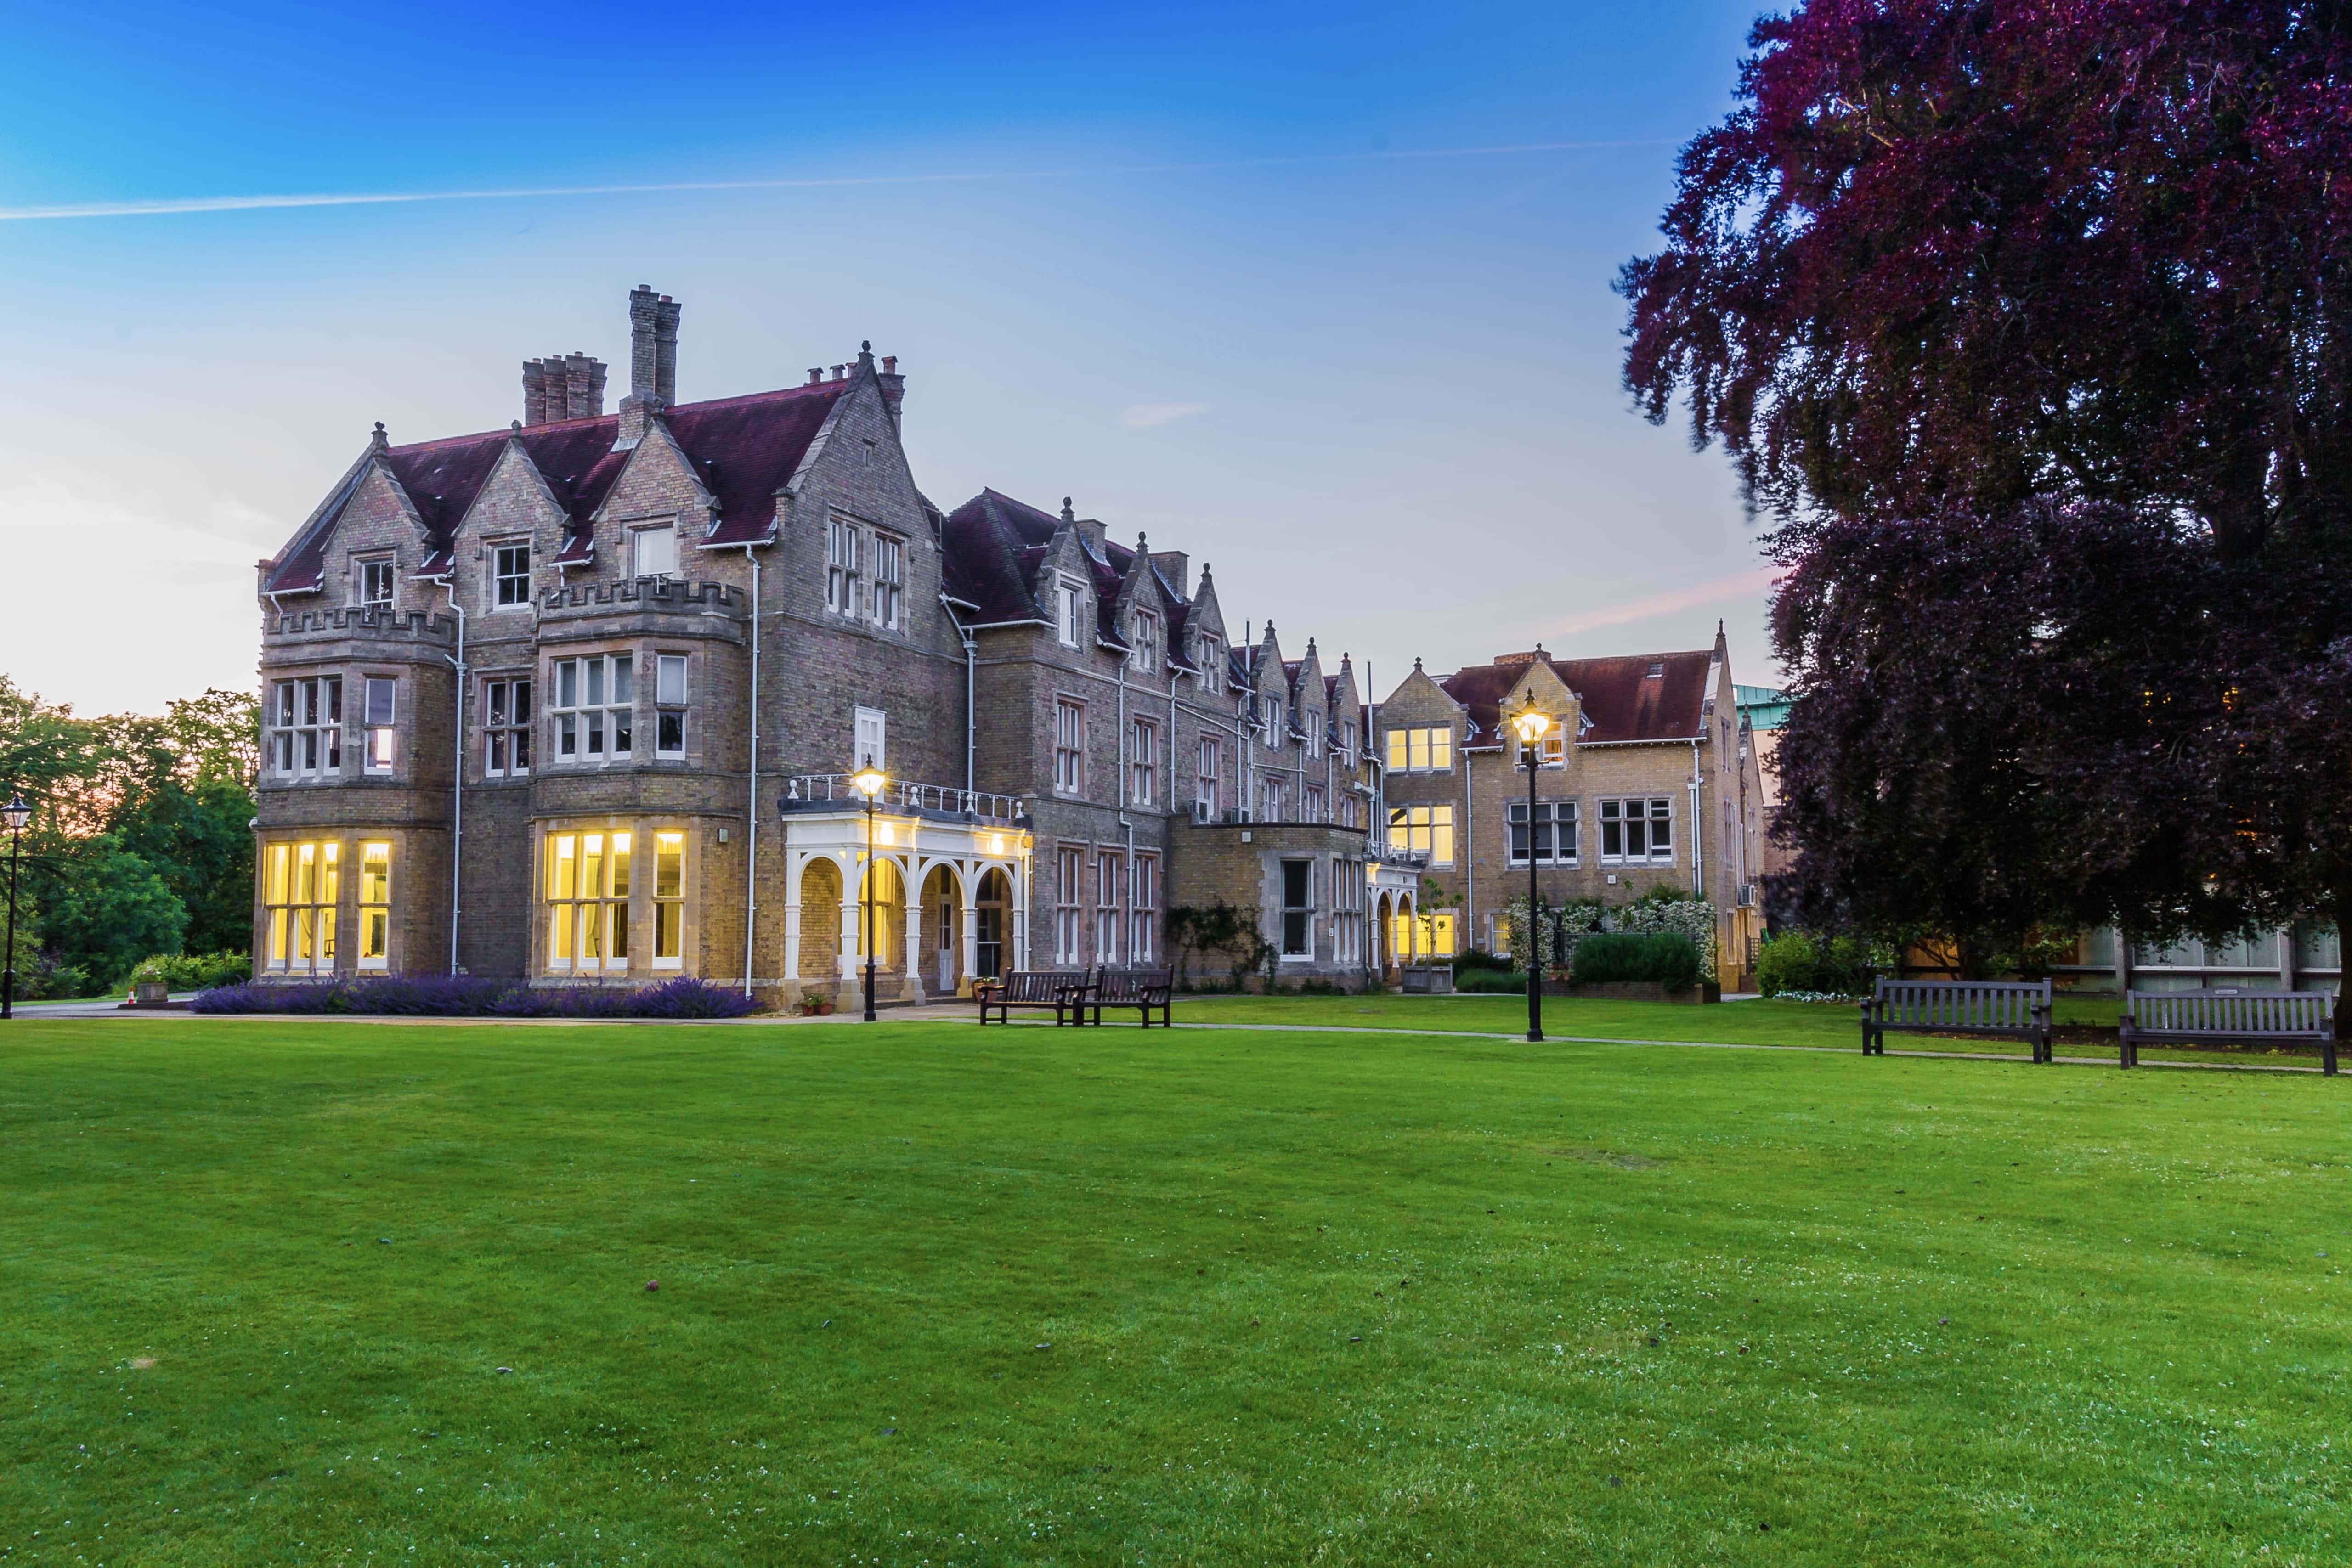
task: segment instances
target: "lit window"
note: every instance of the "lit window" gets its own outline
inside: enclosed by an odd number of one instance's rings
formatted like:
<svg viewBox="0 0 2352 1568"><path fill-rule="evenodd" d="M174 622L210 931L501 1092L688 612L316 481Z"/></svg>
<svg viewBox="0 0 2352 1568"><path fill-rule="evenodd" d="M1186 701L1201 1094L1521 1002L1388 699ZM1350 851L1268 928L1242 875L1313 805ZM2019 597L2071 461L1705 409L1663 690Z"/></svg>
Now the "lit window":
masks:
<svg viewBox="0 0 2352 1568"><path fill-rule="evenodd" d="M1604 863L1644 862L1673 862L1672 798L1623 799L1600 801L1601 859Z"/></svg>
<svg viewBox="0 0 2352 1568"><path fill-rule="evenodd" d="M1507 857L1511 864L1528 864L1531 842L1536 863L1574 865L1578 858L1578 805L1574 800L1539 801L1535 803L1531 835L1528 803L1523 801L1509 802L1507 807Z"/></svg>
<svg viewBox="0 0 2352 1568"><path fill-rule="evenodd" d="M565 763L599 763L630 757L633 746L634 661L629 653L558 660L552 668L551 716L556 760Z"/></svg>
<svg viewBox="0 0 2352 1568"><path fill-rule="evenodd" d="M835 517L829 523L826 591L826 605L829 610L845 616L856 613L860 555L860 534L853 524Z"/></svg>
<svg viewBox="0 0 2352 1568"><path fill-rule="evenodd" d="M903 604L904 545L898 539L877 534L874 540L873 585L873 622L884 629L897 629L900 625Z"/></svg>
<svg viewBox="0 0 2352 1568"><path fill-rule="evenodd" d="M1408 806L1392 809L1390 813L1390 841L1399 848L1429 855L1432 866L1452 865L1454 859L1454 807L1450 804Z"/></svg>
<svg viewBox="0 0 2352 1568"><path fill-rule="evenodd" d="M497 680L485 683L482 713L484 741L484 773L486 777L525 777L530 772L531 732L531 682L528 680Z"/></svg>
<svg viewBox="0 0 2352 1568"><path fill-rule="evenodd" d="M361 562L360 602L365 607L389 607L393 601L394 590L394 563L387 559Z"/></svg>
<svg viewBox="0 0 2352 1568"><path fill-rule="evenodd" d="M370 772L389 772L394 765L396 686L394 678L370 676L364 681L365 769Z"/></svg>
<svg viewBox="0 0 2352 1568"><path fill-rule="evenodd" d="M1453 759L1453 729L1449 727L1423 727L1387 731L1387 767L1391 772L1451 770Z"/></svg>
<svg viewBox="0 0 2352 1568"><path fill-rule="evenodd" d="M497 546L494 550L494 573L495 602L499 608L529 604L530 598L530 549L526 543Z"/></svg>
<svg viewBox="0 0 2352 1568"><path fill-rule="evenodd" d="M334 969L337 916L340 895L340 842L278 842L268 846L263 895L268 922L266 967L271 970L289 972L323 972Z"/></svg>
<svg viewBox="0 0 2352 1568"><path fill-rule="evenodd" d="M677 568L677 532L674 523L638 528L633 531L631 538L633 560L632 575L637 578L675 576Z"/></svg>
<svg viewBox="0 0 2352 1568"><path fill-rule="evenodd" d="M1079 646L1080 591L1077 586L1066 580L1060 580L1057 584L1055 602L1057 636L1063 645L1074 648Z"/></svg>
<svg viewBox="0 0 2352 1568"><path fill-rule="evenodd" d="M1450 910L1414 915L1393 916L1391 926L1391 944L1399 961L1410 959L1417 953L1420 959L1453 957L1455 951L1454 915Z"/></svg>
<svg viewBox="0 0 2352 1568"><path fill-rule="evenodd" d="M548 967L571 972L627 969L632 836L625 832L609 833L558 833L547 838Z"/></svg>
<svg viewBox="0 0 2352 1568"><path fill-rule="evenodd" d="M361 869L359 893L360 948L358 955L359 969L387 969L392 845L386 841L363 841L361 845Z"/></svg>
<svg viewBox="0 0 2352 1568"><path fill-rule="evenodd" d="M1077 703L1062 701L1055 704L1055 787L1057 792L1071 794L1079 792L1083 785L1084 708Z"/></svg>
<svg viewBox="0 0 2352 1568"><path fill-rule="evenodd" d="M320 676L276 683L270 739L271 760L275 772L283 778L327 777L340 772L341 725L340 676Z"/></svg>
<svg viewBox="0 0 2352 1568"><path fill-rule="evenodd" d="M1153 804L1157 794L1158 754L1158 735L1156 724L1139 718L1133 722L1130 754L1130 797L1132 804L1148 807Z"/></svg>
<svg viewBox="0 0 2352 1568"><path fill-rule="evenodd" d="M686 749L684 735L686 720L687 685L687 655L656 654L656 757L683 758Z"/></svg>
<svg viewBox="0 0 2352 1568"><path fill-rule="evenodd" d="M678 831L656 832L656 864L654 892L655 945L652 965L656 968L682 968L684 894L683 833Z"/></svg>

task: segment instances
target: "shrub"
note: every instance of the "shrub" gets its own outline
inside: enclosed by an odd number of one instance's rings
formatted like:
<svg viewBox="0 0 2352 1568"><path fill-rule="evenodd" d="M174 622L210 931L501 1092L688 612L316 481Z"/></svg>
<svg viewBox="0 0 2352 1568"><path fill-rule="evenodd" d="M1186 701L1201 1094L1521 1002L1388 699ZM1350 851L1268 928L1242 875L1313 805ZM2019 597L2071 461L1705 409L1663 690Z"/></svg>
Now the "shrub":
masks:
<svg viewBox="0 0 2352 1568"><path fill-rule="evenodd" d="M629 991L585 986L536 988L522 982L464 976L380 977L313 982L225 985L201 993L190 1005L193 1011L210 1014L257 1014L610 1019L724 1019L743 1017L755 1009L741 993L687 977Z"/></svg>
<svg viewBox="0 0 2352 1568"><path fill-rule="evenodd" d="M1455 986L1456 992L1480 994L1505 994L1524 993L1527 984L1527 975L1521 971L1483 967L1457 973Z"/></svg>
<svg viewBox="0 0 2352 1568"><path fill-rule="evenodd" d="M1677 932L1620 933L1590 935L1578 943L1573 956L1573 980L1580 985L1622 982L1655 982L1678 990L1698 984L1702 970L1699 950L1688 936Z"/></svg>
<svg viewBox="0 0 2352 1568"><path fill-rule="evenodd" d="M1793 992L1848 996L1869 992L1876 967L1868 944L1853 936L1829 936L1801 931L1790 931L1767 937L1759 950L1757 974L1759 991L1769 997Z"/></svg>
<svg viewBox="0 0 2352 1568"><path fill-rule="evenodd" d="M1497 956L1474 946L1466 949L1456 955L1452 963L1459 985L1461 977L1474 971L1484 970L1510 971L1513 967L1513 961L1510 957Z"/></svg>

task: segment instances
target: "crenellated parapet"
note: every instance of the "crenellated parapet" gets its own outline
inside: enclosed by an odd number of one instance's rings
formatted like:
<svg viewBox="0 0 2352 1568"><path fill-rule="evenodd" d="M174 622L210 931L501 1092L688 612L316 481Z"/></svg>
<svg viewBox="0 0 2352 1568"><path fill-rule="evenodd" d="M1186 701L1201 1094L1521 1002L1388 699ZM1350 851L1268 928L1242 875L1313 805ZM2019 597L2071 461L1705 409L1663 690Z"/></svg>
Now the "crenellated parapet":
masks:
<svg viewBox="0 0 2352 1568"><path fill-rule="evenodd" d="M447 613L408 612L370 607L320 607L270 616L265 632L265 653L299 649L308 656L317 645L331 643L366 644L388 654L396 649L437 653L455 644L457 632L457 618Z"/></svg>
<svg viewBox="0 0 2352 1568"><path fill-rule="evenodd" d="M740 593L730 586L714 581L695 582L664 578L646 578L634 580L585 583L552 588L541 594L541 609L551 612L570 610L666 610L691 612L740 613Z"/></svg>

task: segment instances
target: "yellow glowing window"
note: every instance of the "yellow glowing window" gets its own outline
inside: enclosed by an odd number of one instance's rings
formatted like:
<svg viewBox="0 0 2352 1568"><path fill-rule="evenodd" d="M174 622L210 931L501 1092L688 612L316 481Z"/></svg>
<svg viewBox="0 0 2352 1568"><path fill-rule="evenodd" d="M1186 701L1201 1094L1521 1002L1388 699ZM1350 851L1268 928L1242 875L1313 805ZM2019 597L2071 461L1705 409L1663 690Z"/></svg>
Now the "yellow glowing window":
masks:
<svg viewBox="0 0 2352 1568"><path fill-rule="evenodd" d="M1426 727L1388 730L1386 738L1387 766L1391 772L1450 770L1453 759L1453 733L1450 727Z"/></svg>
<svg viewBox="0 0 2352 1568"><path fill-rule="evenodd" d="M1397 807L1390 812L1390 836L1391 843L1399 848L1427 854L1433 866L1451 865L1454 857L1454 807L1450 804Z"/></svg>
<svg viewBox="0 0 2352 1568"><path fill-rule="evenodd" d="M358 967L379 969L388 967L388 942L392 845L386 841L363 841L361 845L359 895L360 949L357 956Z"/></svg>
<svg viewBox="0 0 2352 1568"><path fill-rule="evenodd" d="M1420 958L1454 957L1455 951L1454 915L1451 912L1433 912L1416 916L1406 915L1392 917L1391 936L1393 959L1399 962L1410 961L1417 952Z"/></svg>
<svg viewBox="0 0 2352 1568"><path fill-rule="evenodd" d="M263 888L266 913L265 963L268 969L288 972L324 972L334 968L340 884L340 842L275 842L265 849Z"/></svg>
<svg viewBox="0 0 2352 1568"><path fill-rule="evenodd" d="M684 833L677 831L656 832L656 862L654 888L655 945L652 962L655 967L682 967L684 886Z"/></svg>
<svg viewBox="0 0 2352 1568"><path fill-rule="evenodd" d="M622 971L629 967L629 910L632 835L626 832L555 833L546 839L545 859L548 915L547 967L565 971Z"/></svg>

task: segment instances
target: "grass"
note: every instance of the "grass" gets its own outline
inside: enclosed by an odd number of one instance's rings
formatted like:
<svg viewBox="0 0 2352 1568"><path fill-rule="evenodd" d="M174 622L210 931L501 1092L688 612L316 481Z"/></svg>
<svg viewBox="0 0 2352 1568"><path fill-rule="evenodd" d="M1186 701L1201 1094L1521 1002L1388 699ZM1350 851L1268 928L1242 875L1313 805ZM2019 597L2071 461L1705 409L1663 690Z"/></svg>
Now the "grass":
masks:
<svg viewBox="0 0 2352 1568"><path fill-rule="evenodd" d="M20 1020L0 1048L0 1562L545 1563L2339 1563L2348 1557L2343 1255L2352 1244L2345 1086L2317 1077L2042 1070L1968 1061L1331 1034L884 1026L664 1028Z"/></svg>
<svg viewBox="0 0 2352 1568"><path fill-rule="evenodd" d="M1853 1004L1805 1003L1763 998L1702 1006L1546 997L1542 1000L1545 1032L1561 1038L1680 1041L1817 1048L1860 1052L1859 1008ZM1234 995L1179 996L1172 1012L1177 1022L1341 1026L1495 1035L1524 1035L1527 1015L1524 992L1513 995L1410 996L1385 994L1347 997ZM2317 1067L2317 1050L2149 1047L2141 1050L2142 1063L2168 1061ZM1888 1051L1948 1051L2029 1058L2026 1042L1999 1039L1889 1034ZM2053 1012L2060 1030L2101 1025L2112 1031L2118 1010L2114 1000L2060 997ZM2057 1053L2115 1061L2117 1048L2111 1031L2096 1041L2066 1040L2062 1033Z"/></svg>

